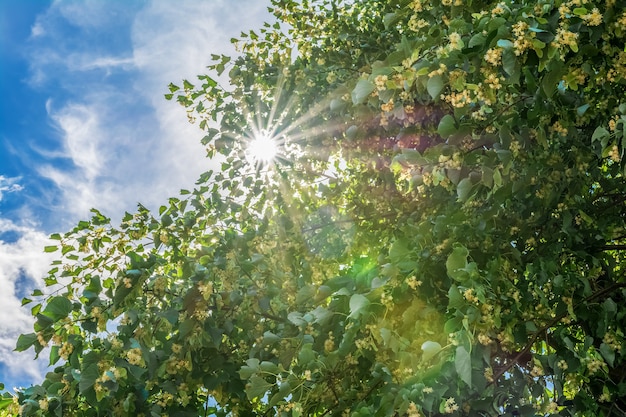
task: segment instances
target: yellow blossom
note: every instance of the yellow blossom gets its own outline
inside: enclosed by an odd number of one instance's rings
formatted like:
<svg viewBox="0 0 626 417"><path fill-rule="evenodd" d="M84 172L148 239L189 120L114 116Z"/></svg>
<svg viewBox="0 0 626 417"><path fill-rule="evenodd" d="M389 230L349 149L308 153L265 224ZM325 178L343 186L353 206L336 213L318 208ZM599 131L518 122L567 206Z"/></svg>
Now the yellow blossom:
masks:
<svg viewBox="0 0 626 417"><path fill-rule="evenodd" d="M493 370L490 366L489 368L486 368L483 374L486 380L490 383L494 381L493 374Z"/></svg>
<svg viewBox="0 0 626 417"><path fill-rule="evenodd" d="M502 3L500 3L492 9L491 13L493 17L495 17L504 13L505 11L505 10Z"/></svg>
<svg viewBox="0 0 626 417"><path fill-rule="evenodd" d="M465 299L469 302L472 303L476 303L478 302L478 298L474 295L474 290L471 288L467 289L466 289L463 294Z"/></svg>
<svg viewBox="0 0 626 417"><path fill-rule="evenodd" d="M410 276L406 281L408 286L412 289L415 290L420 286L422 285L422 281L418 280L417 279L415 276Z"/></svg>
<svg viewBox="0 0 626 417"><path fill-rule="evenodd" d="M456 402L454 398L448 398L445 403L444 409L444 413L451 414L459 409L459 407L456 403Z"/></svg>
<svg viewBox="0 0 626 417"><path fill-rule="evenodd" d="M325 340L324 345L324 349L326 352L330 352L334 350L335 348L334 337L332 334L330 331L328 339Z"/></svg>
<svg viewBox="0 0 626 417"><path fill-rule="evenodd" d="M497 66L501 64L502 52L503 50L500 48L491 48L485 53L484 58L484 60L490 64L494 66Z"/></svg>
<svg viewBox="0 0 626 417"><path fill-rule="evenodd" d="M490 337L482 333L481 332L478 336L479 343L480 343L485 346L491 345L492 341Z"/></svg>
<svg viewBox="0 0 626 417"><path fill-rule="evenodd" d="M388 101L388 102L381 105L381 110L383 110L385 112L389 112L393 111L394 107L394 103L393 99L392 99Z"/></svg>
<svg viewBox="0 0 626 417"><path fill-rule="evenodd" d="M617 146L615 145L613 145L611 150L609 153L609 157L612 161L617 163L620 162L621 158L619 150Z"/></svg>
<svg viewBox="0 0 626 417"><path fill-rule="evenodd" d="M415 12L419 12L423 11L423 5L421 0L413 0L410 5L410 8Z"/></svg>
<svg viewBox="0 0 626 417"><path fill-rule="evenodd" d="M374 80L375 85L378 91L384 91L386 88L386 84L389 78L385 75L377 75Z"/></svg>
<svg viewBox="0 0 626 417"><path fill-rule="evenodd" d="M415 403L410 401L409 406L407 409L407 416L410 417L421 417L421 415Z"/></svg>
<svg viewBox="0 0 626 417"><path fill-rule="evenodd" d="M589 26L597 26L601 24L603 19L603 15L599 12L598 8L594 8L590 13L582 16L582 18L586 23Z"/></svg>
<svg viewBox="0 0 626 417"><path fill-rule="evenodd" d="M450 47L453 49L461 49L463 46L462 42L461 37L458 33L454 32L449 34L448 38L450 43Z"/></svg>
<svg viewBox="0 0 626 417"><path fill-rule="evenodd" d="M47 398L42 398L44 399L39 400L39 408L44 412L48 411L49 403Z"/></svg>

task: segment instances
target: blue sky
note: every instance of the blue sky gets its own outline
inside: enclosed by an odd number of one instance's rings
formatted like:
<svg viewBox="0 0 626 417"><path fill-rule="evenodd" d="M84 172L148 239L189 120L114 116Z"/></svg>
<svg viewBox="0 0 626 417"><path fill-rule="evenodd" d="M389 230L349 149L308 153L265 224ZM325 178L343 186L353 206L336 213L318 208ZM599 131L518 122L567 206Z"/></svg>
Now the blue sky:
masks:
<svg viewBox="0 0 626 417"><path fill-rule="evenodd" d="M0 318L0 379L8 388L36 383L45 371L47 360L33 361L34 352L17 353L13 351L18 334L31 331L32 325L28 309L20 307L20 298L39 286L52 258L42 252L50 233L66 231L79 220L88 217L90 208L95 207L116 221L140 202L150 208L156 208L181 189L192 187L198 175L211 167L199 142L203 133L188 122L183 108L163 99L168 84L186 78L193 82L197 74L204 74L211 53L234 53L229 40L244 30L257 28L268 18L266 1L257 0L1 0L0 8Z"/></svg>

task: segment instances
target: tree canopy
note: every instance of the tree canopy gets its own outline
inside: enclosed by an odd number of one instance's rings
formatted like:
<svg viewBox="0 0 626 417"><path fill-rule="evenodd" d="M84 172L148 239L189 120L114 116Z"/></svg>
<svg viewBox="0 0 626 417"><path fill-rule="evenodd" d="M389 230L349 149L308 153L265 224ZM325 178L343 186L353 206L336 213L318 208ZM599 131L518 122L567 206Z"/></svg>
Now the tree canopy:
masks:
<svg viewBox="0 0 626 417"><path fill-rule="evenodd" d="M45 249L60 253L45 281L46 288L25 300L35 317L34 332L20 336L16 350L49 351L52 368L42 383L4 397L4 414L31 416L497 416L623 416L626 412L626 274L626 194L624 154L626 146L626 0L541 0L537 1L423 0L272 0L273 21L234 40L239 56L215 56L207 74L171 87L166 98L180 103L206 134L202 141L221 169L203 174L193 190L184 190L154 213L141 206L118 226L98 211L67 233L52 236L59 244ZM275 150L276 154L260 156L253 149Z"/></svg>

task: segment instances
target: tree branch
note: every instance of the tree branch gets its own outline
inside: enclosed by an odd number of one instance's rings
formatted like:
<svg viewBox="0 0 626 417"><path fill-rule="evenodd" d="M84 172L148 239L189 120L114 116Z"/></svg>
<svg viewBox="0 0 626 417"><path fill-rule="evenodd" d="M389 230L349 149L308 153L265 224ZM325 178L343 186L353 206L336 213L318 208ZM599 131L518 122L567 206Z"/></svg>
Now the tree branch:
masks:
<svg viewBox="0 0 626 417"><path fill-rule="evenodd" d="M487 386L495 384L498 379L507 372L525 356L529 354L532 347L539 337L556 324L568 314L567 311L557 316L546 325L537 331L531 338L520 352L513 358L511 362L507 364L493 376L493 381L488 384ZM595 293L578 303L573 308L577 308L586 303L609 294L617 289L626 287L626 283L616 283Z"/></svg>
<svg viewBox="0 0 626 417"><path fill-rule="evenodd" d="M604 245L599 248L602 250L626 250L626 244L618 244L614 245Z"/></svg>

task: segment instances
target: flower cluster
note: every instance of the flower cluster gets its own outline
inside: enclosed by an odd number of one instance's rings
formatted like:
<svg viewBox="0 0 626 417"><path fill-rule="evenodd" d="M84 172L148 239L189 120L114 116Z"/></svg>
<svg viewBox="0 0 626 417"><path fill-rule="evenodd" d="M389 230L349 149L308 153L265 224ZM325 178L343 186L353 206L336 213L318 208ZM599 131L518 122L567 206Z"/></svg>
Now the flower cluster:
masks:
<svg viewBox="0 0 626 417"><path fill-rule="evenodd" d="M537 364L535 365L534 365L530 373L532 377L539 377L544 375L544 371L542 367Z"/></svg>
<svg viewBox="0 0 626 417"><path fill-rule="evenodd" d="M459 407L456 403L455 399L451 397L452 398L448 398L445 402L444 408L444 412L448 414L451 414L459 409Z"/></svg>
<svg viewBox="0 0 626 417"><path fill-rule="evenodd" d="M470 91L468 90L464 90L460 92L453 92L449 94L442 94L441 97L444 101L448 102L451 105L456 108L462 108L467 106L473 102Z"/></svg>
<svg viewBox="0 0 626 417"><path fill-rule="evenodd" d="M483 333L480 333L478 336L479 343L480 343L485 346L487 346L491 344L492 343L492 339L487 335Z"/></svg>
<svg viewBox="0 0 626 417"><path fill-rule="evenodd" d="M37 334L37 340L39 344L43 347L47 347L48 343L48 342L40 331Z"/></svg>
<svg viewBox="0 0 626 417"><path fill-rule="evenodd" d="M332 332L329 332L329 336L328 337L325 341L324 344L324 348L325 352L332 352L335 348L334 336L333 336Z"/></svg>
<svg viewBox="0 0 626 417"><path fill-rule="evenodd" d="M530 40L536 36L535 32L530 32L529 29L530 27L528 23L524 21L520 21L515 23L512 27L512 31L515 37L513 43L515 55L519 56L523 54L526 50L532 47L532 40Z"/></svg>
<svg viewBox="0 0 626 417"><path fill-rule="evenodd" d="M410 402L408 407L406 411L408 417L421 417L421 415L415 403L414 402Z"/></svg>
<svg viewBox="0 0 626 417"><path fill-rule="evenodd" d="M179 359L175 357L170 357L166 362L165 370L168 374L173 375L177 374L183 370L191 371L191 363L184 359Z"/></svg>
<svg viewBox="0 0 626 417"><path fill-rule="evenodd" d="M378 91L382 91L386 90L386 85L388 80L388 76L386 75L377 75L374 80L374 83Z"/></svg>
<svg viewBox="0 0 626 417"><path fill-rule="evenodd" d="M134 348L127 351L126 355L128 362L132 365L140 365L143 363L143 359L142 352L140 348Z"/></svg>
<svg viewBox="0 0 626 417"><path fill-rule="evenodd" d="M603 17L598 8L593 8L591 12L582 16L582 19L586 22L587 26L598 26L602 23Z"/></svg>
<svg viewBox="0 0 626 417"><path fill-rule="evenodd" d="M475 294L474 289L470 288L464 291L463 295L466 300L471 303L478 303L479 300L478 299Z"/></svg>
<svg viewBox="0 0 626 417"><path fill-rule="evenodd" d="M462 48L463 47L463 43L461 39L461 35L455 32L448 34L449 44L450 48L454 50L457 50Z"/></svg>
<svg viewBox="0 0 626 417"><path fill-rule="evenodd" d="M408 26L411 31L417 32L421 29L426 27L430 25L428 23L425 19L421 18L417 18L419 17L417 15L413 15L410 19L408 23Z"/></svg>
<svg viewBox="0 0 626 417"><path fill-rule="evenodd" d="M74 347L71 343L67 342L65 342L61 347L58 352L60 357L65 360L67 360L69 356L73 351Z"/></svg>
<svg viewBox="0 0 626 417"><path fill-rule="evenodd" d="M578 33L571 32L567 29L563 28L558 28L554 40L553 39L552 44L555 48L562 49L566 47L570 47L572 49L577 49Z"/></svg>
<svg viewBox="0 0 626 417"><path fill-rule="evenodd" d="M486 380L490 383L494 382L494 379L493 368L489 367L490 368L486 368L483 374Z"/></svg>
<svg viewBox="0 0 626 417"><path fill-rule="evenodd" d="M596 358L590 360L587 364L587 368L590 374L594 374L595 373L599 370L603 368L605 364L603 360Z"/></svg>
<svg viewBox="0 0 626 417"><path fill-rule="evenodd" d="M562 125L559 121L556 121L550 128L551 131L557 134L562 136L566 136L568 132L568 129Z"/></svg>
<svg viewBox="0 0 626 417"><path fill-rule="evenodd" d="M44 412L48 411L49 406L49 402L47 398L43 398L38 401L38 402L40 410Z"/></svg>
<svg viewBox="0 0 626 417"><path fill-rule="evenodd" d="M406 280L407 285L412 289L415 290L420 286L422 285L422 281L419 280L413 275L409 277Z"/></svg>
<svg viewBox="0 0 626 417"><path fill-rule="evenodd" d="M608 332L604 335L603 342L604 343L609 346L612 350L619 352L621 352L622 346L621 342L618 340L616 334L612 332Z"/></svg>

